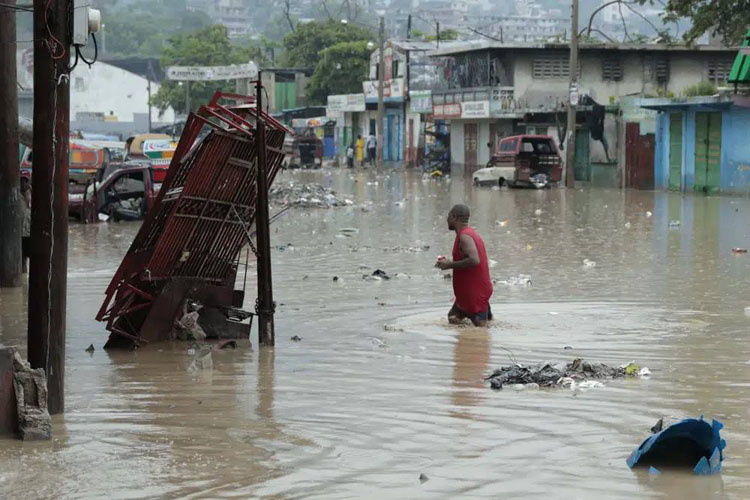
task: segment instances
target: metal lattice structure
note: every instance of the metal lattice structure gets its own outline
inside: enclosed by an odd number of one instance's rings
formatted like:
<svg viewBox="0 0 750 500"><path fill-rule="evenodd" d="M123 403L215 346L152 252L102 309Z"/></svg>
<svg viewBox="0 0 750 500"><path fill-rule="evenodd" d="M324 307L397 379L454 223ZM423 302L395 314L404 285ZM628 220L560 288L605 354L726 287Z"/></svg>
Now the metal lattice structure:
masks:
<svg viewBox="0 0 750 500"><path fill-rule="evenodd" d="M111 336L108 345L131 344L162 338L175 316L169 312L190 293L223 306L231 305L240 252L246 243L252 245L250 235L255 219L257 196L257 150L255 119L266 123L266 170L269 187L280 168L283 157L282 147L287 128L262 110L258 113L252 97L217 92L210 103L189 116L155 205L149 213L106 291L106 297L96 319L105 322ZM221 104L227 100L235 101L233 105ZM207 128L208 134L198 139ZM165 294L175 296L159 298Z"/></svg>

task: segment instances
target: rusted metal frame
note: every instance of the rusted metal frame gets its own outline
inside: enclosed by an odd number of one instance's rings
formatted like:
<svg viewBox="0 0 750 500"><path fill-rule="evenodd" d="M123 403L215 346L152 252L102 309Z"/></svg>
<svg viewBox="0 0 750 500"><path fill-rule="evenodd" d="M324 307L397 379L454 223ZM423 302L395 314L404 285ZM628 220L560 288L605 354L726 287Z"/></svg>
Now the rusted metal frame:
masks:
<svg viewBox="0 0 750 500"><path fill-rule="evenodd" d="M130 283L127 283L126 286L136 294L140 296L149 301L153 302L156 298L146 292L139 289Z"/></svg>
<svg viewBox="0 0 750 500"><path fill-rule="evenodd" d="M214 258L214 262L209 264L208 269L202 268L201 273L208 272L212 274L216 274L220 265L225 267L226 263L230 262L241 252L241 245L235 229L235 223L229 219L231 211L237 212L235 205L240 204L247 198L247 193L252 190L248 177L252 175L252 162L245 161L243 157L251 157L255 144L251 141L246 143L236 143L227 164L242 170L235 171L241 178L236 182L234 191L230 196L229 206L222 224L221 239L217 239L210 249L210 253ZM215 248L218 242L221 241L221 245Z"/></svg>
<svg viewBox="0 0 750 500"><path fill-rule="evenodd" d="M183 249L183 253L186 248L190 247L194 237L197 228L201 223L202 218L208 205L208 201L203 203L203 204L199 218L196 220L192 226L192 229L186 241L185 247ZM213 182L211 185L208 198L210 198L215 193L217 184L217 179L221 179L221 175L224 170L226 165L226 161L219 162L218 168L214 177L213 178ZM227 157L228 157L230 153L227 153Z"/></svg>
<svg viewBox="0 0 750 500"><path fill-rule="evenodd" d="M152 268L162 269L166 261L165 255L167 251L167 246L165 243L175 237L172 233L171 226L183 226L183 224L179 224L179 220L171 220L177 213L179 207L179 203L175 203L157 241L157 247L149 262L153 263ZM202 152L190 160L193 162L199 162L199 167L204 156L213 153L212 149L218 149L220 145L217 141L210 141L211 143ZM195 224L190 228L190 232L184 240L182 252L184 253L185 249L195 231ZM201 212L202 215L205 210L206 204L204 202ZM185 191L183 190L179 199ZM180 234L176 230L175 233ZM173 265L172 261L169 265Z"/></svg>
<svg viewBox="0 0 750 500"><path fill-rule="evenodd" d="M133 341L134 341L139 347L141 343L148 343L148 341L140 337L131 334L119 329L119 328L113 326L109 331L118 335L120 335Z"/></svg>
<svg viewBox="0 0 750 500"><path fill-rule="evenodd" d="M151 306L154 305L150 302L145 302L138 304L134 305L123 311L122 310L120 316L123 316Z"/></svg>
<svg viewBox="0 0 750 500"><path fill-rule="evenodd" d="M182 198L184 199L198 201L208 201L205 197L190 196L186 196ZM217 204L228 205L232 205L233 203L228 201L220 200L209 200ZM249 206L237 203L233 204L239 206L242 208L253 208ZM183 214L177 214L180 215L185 215Z"/></svg>
<svg viewBox="0 0 750 500"><path fill-rule="evenodd" d="M229 206L225 215L225 221L221 224L226 228L222 236L224 244L220 246L216 249L212 248L211 252L217 258L216 267L221 263L228 262L239 254L240 249L238 248L235 225L234 222L229 219L230 211L236 211L235 204L241 204L247 197L245 193L252 188L247 180L252 171L252 163L244 160L243 157L249 157L255 145L253 141L244 142L236 143L228 164L241 170L235 170L235 174L240 176L235 185L234 191L230 196Z"/></svg>
<svg viewBox="0 0 750 500"><path fill-rule="evenodd" d="M216 91L209 102L208 106L213 106L217 105L220 98L232 99L243 102L248 103L255 103L255 96L249 95L245 95L241 94Z"/></svg>
<svg viewBox="0 0 750 500"><path fill-rule="evenodd" d="M223 116L215 110L209 108L205 111L230 126L236 130L241 131L250 135L250 131L242 129L243 128L238 127L236 123L229 119Z"/></svg>
<svg viewBox="0 0 750 500"><path fill-rule="evenodd" d="M271 116L265 112L261 110L260 113L260 118L258 114L257 108L249 108L245 111L249 114L252 115L257 119L261 119L270 124L276 129L294 135L293 131Z"/></svg>
<svg viewBox="0 0 750 500"><path fill-rule="evenodd" d="M107 322L111 322L111 318L117 317L120 311L124 307L128 306L132 302L133 298L132 293L126 290L122 290L123 295L117 298L112 305L102 316L102 320L110 320Z"/></svg>
<svg viewBox="0 0 750 500"><path fill-rule="evenodd" d="M237 194L241 189L245 182L241 182L234 186L234 192L230 197L231 201L230 205L225 214L224 218L220 223L217 236L213 241L214 244L220 244L226 248L227 252L233 252L229 247L227 239L230 239L232 233L231 228L225 224L228 220L230 210L233 210L233 204L236 200ZM241 159L237 157L238 149L241 150L250 146L248 144L238 143L234 143L227 160L223 167L226 171L231 171L229 167L240 168L245 168L238 164L236 160L233 163L232 159ZM211 274L206 271L212 271L214 267L206 258L196 270L196 275L201 276L205 274ZM207 246L207 257L213 255L213 245ZM221 257L221 251L218 251L216 257ZM245 170L245 177L246 179L247 170Z"/></svg>
<svg viewBox="0 0 750 500"><path fill-rule="evenodd" d="M217 104L216 107L219 108L215 111L220 111L226 113L231 118L239 123L234 125L237 130L243 130L236 125L242 125L247 126L251 131L255 128L252 123L249 122L243 118L238 114L226 107Z"/></svg>

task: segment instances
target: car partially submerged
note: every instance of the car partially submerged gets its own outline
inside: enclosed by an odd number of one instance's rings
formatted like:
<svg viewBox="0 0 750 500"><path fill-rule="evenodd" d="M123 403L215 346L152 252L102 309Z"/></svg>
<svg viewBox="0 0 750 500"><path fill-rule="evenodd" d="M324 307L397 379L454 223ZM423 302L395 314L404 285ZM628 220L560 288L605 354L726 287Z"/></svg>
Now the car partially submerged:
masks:
<svg viewBox="0 0 750 500"><path fill-rule="evenodd" d="M562 161L561 156L553 138L545 135L519 135L502 139L498 144L495 152L485 168L480 169L473 173L473 181L475 185L507 185L511 187L528 187L543 188L562 179Z"/></svg>

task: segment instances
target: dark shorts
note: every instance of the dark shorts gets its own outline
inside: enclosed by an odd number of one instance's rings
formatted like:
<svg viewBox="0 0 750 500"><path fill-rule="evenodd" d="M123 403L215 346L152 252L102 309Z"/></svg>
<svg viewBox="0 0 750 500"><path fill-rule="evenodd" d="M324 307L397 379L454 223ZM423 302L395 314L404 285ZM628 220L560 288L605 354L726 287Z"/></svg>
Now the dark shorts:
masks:
<svg viewBox="0 0 750 500"><path fill-rule="evenodd" d="M481 311L477 313L471 314L467 313L463 311L454 303L448 314L449 317L456 317L460 319L469 319L473 322L484 321L488 321L493 319L490 305L488 304L486 311Z"/></svg>
<svg viewBox="0 0 750 500"><path fill-rule="evenodd" d="M30 237L22 237L22 258L30 258L30 247L31 249L30 241Z"/></svg>

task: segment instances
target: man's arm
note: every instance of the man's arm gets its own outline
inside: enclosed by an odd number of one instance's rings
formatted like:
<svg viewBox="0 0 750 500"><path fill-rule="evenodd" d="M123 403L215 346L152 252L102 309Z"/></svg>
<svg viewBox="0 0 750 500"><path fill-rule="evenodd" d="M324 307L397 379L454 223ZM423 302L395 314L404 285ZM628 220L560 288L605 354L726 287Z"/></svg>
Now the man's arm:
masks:
<svg viewBox="0 0 750 500"><path fill-rule="evenodd" d="M461 253L466 257L458 261L452 262L450 266L453 269L458 269L471 268L479 265L480 261L477 248L473 238L466 234L461 234L459 241L459 246Z"/></svg>

